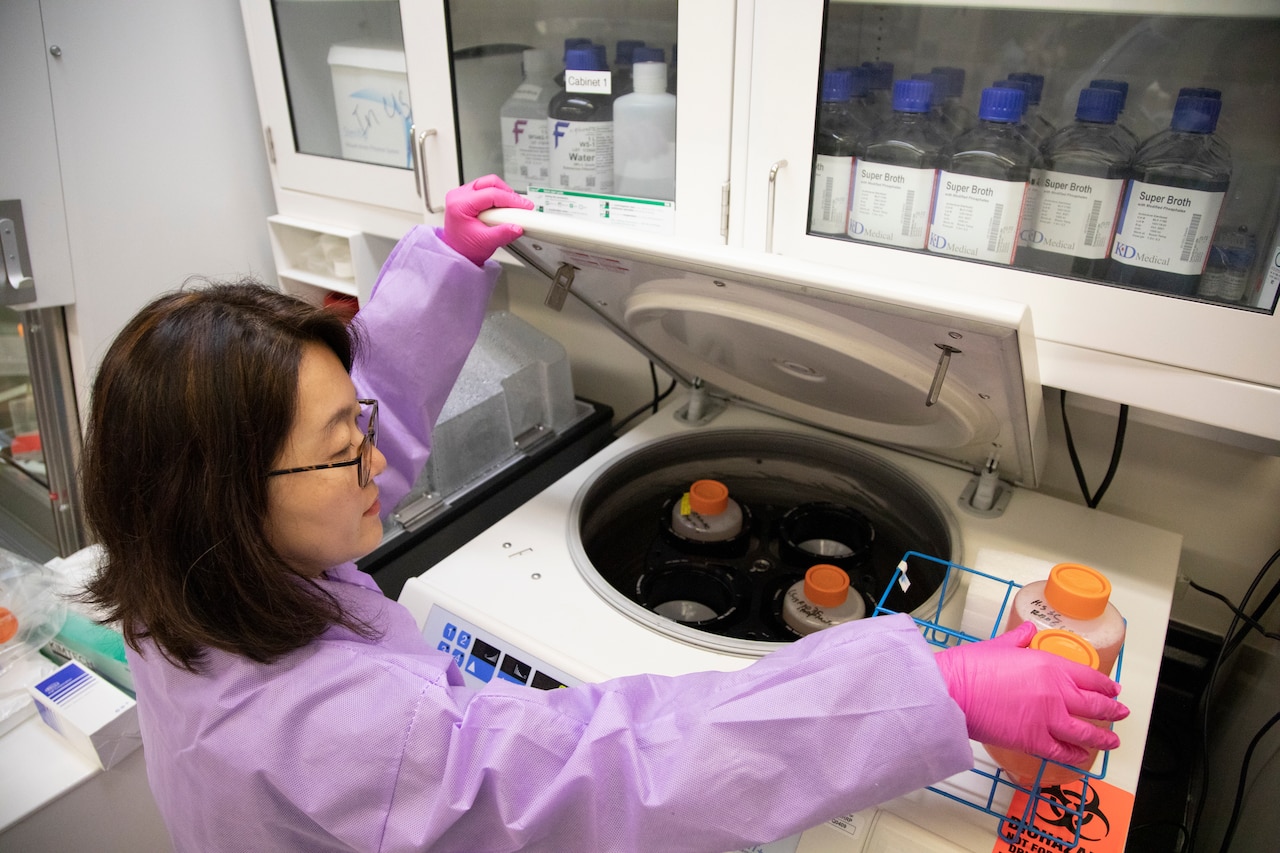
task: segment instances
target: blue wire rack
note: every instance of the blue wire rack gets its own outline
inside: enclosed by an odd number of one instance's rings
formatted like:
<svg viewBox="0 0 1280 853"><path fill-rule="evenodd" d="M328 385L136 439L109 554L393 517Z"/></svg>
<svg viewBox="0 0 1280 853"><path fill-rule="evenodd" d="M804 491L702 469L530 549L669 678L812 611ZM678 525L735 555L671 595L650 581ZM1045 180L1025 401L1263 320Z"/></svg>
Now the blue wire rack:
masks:
<svg viewBox="0 0 1280 853"><path fill-rule="evenodd" d="M1029 788L1019 784L998 768L994 774L977 767L969 771L981 779L974 790L957 793L930 785L929 790L999 819L998 834L1013 844L1028 834L1050 843L1052 849L1061 849L1065 842L1070 850L1079 845L1083 828L1090 818L1089 784L1106 776L1109 753L1104 751L1102 765L1097 773L1044 758L1033 784ZM875 608L874 615L897 613L885 605L894 586L904 589L910 585L911 563L923 562L945 567L944 576L936 597L937 603L931 619L913 618L930 644L943 648L994 637L1021 584L918 552L908 550L901 559L890 582ZM967 575L1005 585L1005 591L989 637L976 637L942 623L942 611ZM1061 786L1040 787L1044 772L1051 763L1066 768L1079 777L1082 783L1078 802L1070 802L1066 796L1059 796ZM1021 791L1028 798L1019 816L1009 815L997 805L1005 792L1011 797ZM1049 833L1035 824L1037 813L1046 813L1054 815L1053 826L1068 828L1071 838ZM1114 678L1119 681L1123 665L1124 649L1122 645L1116 664Z"/></svg>

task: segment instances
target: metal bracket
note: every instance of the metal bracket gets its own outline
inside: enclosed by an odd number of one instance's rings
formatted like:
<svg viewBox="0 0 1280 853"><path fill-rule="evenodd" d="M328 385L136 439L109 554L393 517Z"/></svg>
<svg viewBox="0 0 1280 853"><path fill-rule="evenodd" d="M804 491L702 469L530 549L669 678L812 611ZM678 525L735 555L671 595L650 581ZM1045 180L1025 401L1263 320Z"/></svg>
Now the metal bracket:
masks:
<svg viewBox="0 0 1280 853"><path fill-rule="evenodd" d="M440 496L430 493L426 493L416 498L398 510L394 515L394 519L400 523L408 532L413 532L419 529L431 518L449 506Z"/></svg>
<svg viewBox="0 0 1280 853"><path fill-rule="evenodd" d="M25 271L30 265L20 200L0 200L0 249L3 253L4 281L0 289L0 304L20 304L34 301L37 296L34 281Z"/></svg>
<svg viewBox="0 0 1280 853"><path fill-rule="evenodd" d="M573 284L575 268L567 263L561 263L552 277L551 287L544 300L544 305L557 311L562 309Z"/></svg>
<svg viewBox="0 0 1280 853"><path fill-rule="evenodd" d="M925 403L926 407L930 407L937 403L949 366L953 354L961 353L961 350L946 344L935 344L941 353Z"/></svg>

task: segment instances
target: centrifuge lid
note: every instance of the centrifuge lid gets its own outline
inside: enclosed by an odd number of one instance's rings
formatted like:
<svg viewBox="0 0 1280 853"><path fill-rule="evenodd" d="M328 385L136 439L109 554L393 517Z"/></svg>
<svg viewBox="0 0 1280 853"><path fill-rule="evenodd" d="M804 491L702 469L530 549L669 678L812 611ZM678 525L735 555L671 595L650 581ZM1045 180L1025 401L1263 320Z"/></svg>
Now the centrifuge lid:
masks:
<svg viewBox="0 0 1280 853"><path fill-rule="evenodd" d="M744 401L788 418L978 469L995 453L1004 479L1034 487L1038 481L1044 437L1041 397L1029 310L1022 304L956 294L935 288L777 256L719 247L675 245L616 228L545 214L508 209L486 212L487 222L515 222L526 234L509 248L550 278L573 276L568 291L683 384L699 379L716 395Z"/></svg>

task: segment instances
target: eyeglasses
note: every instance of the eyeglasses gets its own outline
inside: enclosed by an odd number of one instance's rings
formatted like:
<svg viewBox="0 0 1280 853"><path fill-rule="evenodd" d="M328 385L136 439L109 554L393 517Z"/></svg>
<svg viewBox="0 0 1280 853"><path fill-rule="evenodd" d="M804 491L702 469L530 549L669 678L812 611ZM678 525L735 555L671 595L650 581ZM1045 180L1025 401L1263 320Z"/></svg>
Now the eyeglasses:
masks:
<svg viewBox="0 0 1280 853"><path fill-rule="evenodd" d="M369 484L372 474L372 464L373 450L377 441L378 401L371 399L360 399L356 402L368 408L367 421L363 439L358 449L356 458L347 461L306 466L268 471L266 477L352 466L357 466L358 485L362 488Z"/></svg>

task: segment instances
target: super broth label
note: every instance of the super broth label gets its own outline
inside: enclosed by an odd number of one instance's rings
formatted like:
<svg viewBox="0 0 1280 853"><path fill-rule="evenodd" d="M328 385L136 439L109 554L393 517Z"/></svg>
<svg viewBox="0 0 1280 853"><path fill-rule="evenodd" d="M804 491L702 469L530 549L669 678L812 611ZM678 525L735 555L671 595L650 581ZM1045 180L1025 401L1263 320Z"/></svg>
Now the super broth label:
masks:
<svg viewBox="0 0 1280 853"><path fill-rule="evenodd" d="M1110 250L1112 233L1125 185L1124 179L1104 179L1051 171L1040 173L1038 185L1031 190L1036 196L1031 226L1024 231L1025 244L1038 250L1092 259L1106 258ZM1033 205L1029 198L1028 207Z"/></svg>
<svg viewBox="0 0 1280 853"><path fill-rule="evenodd" d="M811 231L827 234L845 234L848 211L849 191L854 158L845 156L817 155L814 170L814 189L811 213Z"/></svg>
<svg viewBox="0 0 1280 853"><path fill-rule="evenodd" d="M1124 264L1183 275L1198 275L1203 272L1210 242L1226 193L1179 188L1134 181L1130 186L1116 232L1111 258Z"/></svg>
<svg viewBox="0 0 1280 853"><path fill-rule="evenodd" d="M929 214L938 174L937 170L904 167L859 160L855 171L848 229L848 235L855 238L910 249L925 249L928 235Z"/></svg>
<svg viewBox="0 0 1280 853"><path fill-rule="evenodd" d="M551 146L549 162L549 183L553 189L582 191L597 193L611 193L613 189L613 122L573 122L564 120L548 119Z"/></svg>
<svg viewBox="0 0 1280 853"><path fill-rule="evenodd" d="M977 260L1010 264L1017 246L1019 225L1028 184L1023 181L1005 181L941 171L939 175L937 196L930 230L928 248L931 252Z"/></svg>

